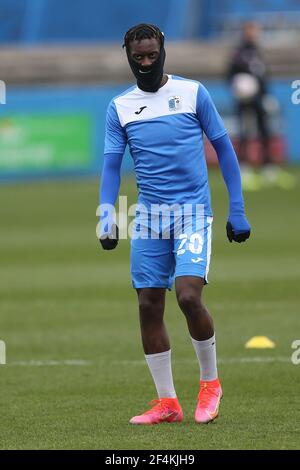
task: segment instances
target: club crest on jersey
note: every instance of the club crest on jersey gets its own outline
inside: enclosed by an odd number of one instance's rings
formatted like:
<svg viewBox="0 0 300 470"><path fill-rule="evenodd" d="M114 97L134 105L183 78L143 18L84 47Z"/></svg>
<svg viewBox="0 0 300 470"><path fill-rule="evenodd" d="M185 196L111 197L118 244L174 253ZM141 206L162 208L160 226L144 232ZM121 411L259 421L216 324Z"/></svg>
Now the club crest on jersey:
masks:
<svg viewBox="0 0 300 470"><path fill-rule="evenodd" d="M181 105L181 98L178 96L173 96L168 99L169 106L169 111L175 111L179 109L180 109Z"/></svg>

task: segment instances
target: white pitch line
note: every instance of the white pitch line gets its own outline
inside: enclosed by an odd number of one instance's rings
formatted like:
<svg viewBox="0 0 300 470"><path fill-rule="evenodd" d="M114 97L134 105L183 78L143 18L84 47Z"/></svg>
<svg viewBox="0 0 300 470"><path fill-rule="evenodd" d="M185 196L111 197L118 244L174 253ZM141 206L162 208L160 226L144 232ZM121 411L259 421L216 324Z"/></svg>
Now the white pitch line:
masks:
<svg viewBox="0 0 300 470"><path fill-rule="evenodd" d="M93 361L79 360L60 360L62 361L56 360L30 360L28 361L19 361L7 362L7 365L14 366L66 366L64 365L71 366L84 366L91 365Z"/></svg>
<svg viewBox="0 0 300 470"><path fill-rule="evenodd" d="M291 358L287 357L279 356L269 357L235 357L219 358L217 362L220 364L232 364L237 363L235 364L256 363L286 363L291 362ZM141 365L145 365L145 360L124 360L122 361L113 361L114 364L125 365L131 365L136 366ZM172 362L180 364L187 364L196 363L196 360L180 359L176 359Z"/></svg>
<svg viewBox="0 0 300 470"><path fill-rule="evenodd" d="M67 359L65 360L39 360L17 361L7 362L6 365L13 366L29 367L48 366L84 366L97 365L98 361L92 361L77 359L79 360L71 360ZM255 364L260 363L264 364L271 363L287 363L291 362L291 358L282 356L269 356L263 357L260 356L256 357L234 357L218 358L218 364ZM113 361L110 363L114 365L135 366L145 366L145 360L140 360L129 360ZM176 359L172 362L179 364L190 364L197 363L197 360L181 359Z"/></svg>
<svg viewBox="0 0 300 470"><path fill-rule="evenodd" d="M218 363L222 364L243 363L267 363L278 362L282 363L291 362L291 357L275 356L274 357L270 356L271 357L251 357L229 358L219 358Z"/></svg>

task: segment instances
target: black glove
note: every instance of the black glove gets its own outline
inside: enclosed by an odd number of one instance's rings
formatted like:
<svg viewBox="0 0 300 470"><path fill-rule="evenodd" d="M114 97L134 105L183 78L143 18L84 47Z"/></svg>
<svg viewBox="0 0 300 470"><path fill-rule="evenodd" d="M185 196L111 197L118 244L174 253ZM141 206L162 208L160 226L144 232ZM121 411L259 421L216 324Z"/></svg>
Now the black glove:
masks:
<svg viewBox="0 0 300 470"><path fill-rule="evenodd" d="M250 233L251 231L250 226L248 227L250 228L244 231L240 231L240 230L236 233L231 223L231 222L228 221L226 227L227 236L230 243L233 241L240 243L243 242L250 237Z"/></svg>
<svg viewBox="0 0 300 470"><path fill-rule="evenodd" d="M118 244L119 236L119 231L118 227L116 224L112 225L110 234L105 234L101 236L99 240L101 245L104 250L112 250L116 248Z"/></svg>

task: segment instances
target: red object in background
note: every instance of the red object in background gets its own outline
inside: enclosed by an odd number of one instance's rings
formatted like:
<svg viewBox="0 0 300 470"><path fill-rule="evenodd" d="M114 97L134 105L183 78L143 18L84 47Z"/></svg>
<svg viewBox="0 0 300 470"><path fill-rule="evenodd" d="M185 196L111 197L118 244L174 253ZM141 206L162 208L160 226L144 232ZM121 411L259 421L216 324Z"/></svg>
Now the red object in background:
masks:
<svg viewBox="0 0 300 470"><path fill-rule="evenodd" d="M285 142L282 136L272 136L270 143L270 151L271 161L278 164L283 163L285 159L286 153L286 147ZM247 162L255 166L259 166L262 161L262 145L259 139L250 139L246 147ZM210 165L216 165L218 162L216 154L210 142L205 138L205 149L207 164ZM235 149L238 157L239 155L239 146L238 139L233 137L231 139Z"/></svg>

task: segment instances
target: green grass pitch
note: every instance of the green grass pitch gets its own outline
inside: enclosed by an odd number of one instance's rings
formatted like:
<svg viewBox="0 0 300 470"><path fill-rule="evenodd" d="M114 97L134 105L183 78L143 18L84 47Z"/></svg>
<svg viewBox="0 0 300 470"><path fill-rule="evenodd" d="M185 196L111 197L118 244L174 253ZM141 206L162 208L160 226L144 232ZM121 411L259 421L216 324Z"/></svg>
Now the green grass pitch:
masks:
<svg viewBox="0 0 300 470"><path fill-rule="evenodd" d="M300 442L299 388L300 384L300 366L291 364L292 342L300 337L299 302L300 283L299 214L300 186L300 170L294 170L298 181L296 189L288 191L272 188L246 195L246 209L253 231L251 239L245 244L228 244L225 233L227 210L226 191L219 172L212 170L210 174L215 222L209 286L205 288L205 302L215 321L220 374L224 395L218 420L211 425L198 426L192 421L198 390L198 368L183 316L180 312L173 292L167 294L166 320L171 338L175 386L185 413L184 423L139 428L128 424L130 417L145 410L149 401L156 396L144 359L140 340L136 296L130 282L129 241L122 241L114 252L103 252L98 245L95 235L98 180L47 182L1 186L0 275L0 339L6 342L8 364L0 366L0 449L297 449ZM276 349L249 350L244 347L246 341L254 335L265 335L275 342ZM130 195L131 203L135 198L135 182L124 180L121 193Z"/></svg>

